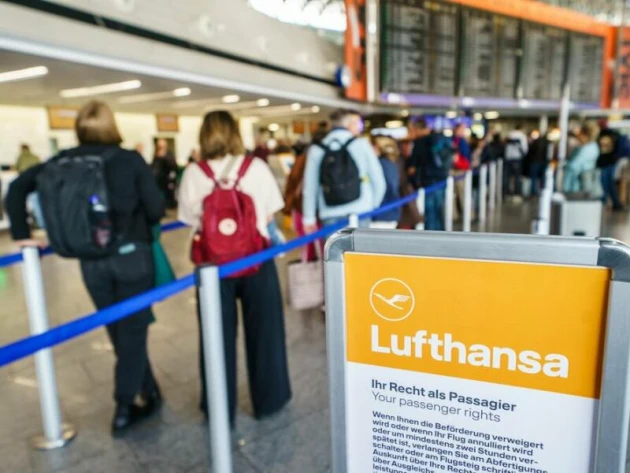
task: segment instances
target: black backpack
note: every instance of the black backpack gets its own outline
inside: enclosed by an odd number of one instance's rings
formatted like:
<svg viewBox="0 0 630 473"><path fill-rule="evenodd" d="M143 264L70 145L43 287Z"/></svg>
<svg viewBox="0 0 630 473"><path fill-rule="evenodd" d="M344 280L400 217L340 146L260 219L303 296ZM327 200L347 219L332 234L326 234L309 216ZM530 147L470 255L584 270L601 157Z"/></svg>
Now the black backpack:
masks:
<svg viewBox="0 0 630 473"><path fill-rule="evenodd" d="M359 170L354 160L348 150L349 145L357 138L353 137L344 144L338 149L334 150L324 144L318 143L315 144L324 150L324 154L320 168L320 183L326 205L331 206L340 206L354 201L360 198L362 181Z"/></svg>
<svg viewBox="0 0 630 473"><path fill-rule="evenodd" d="M48 238L51 246L56 253L63 257L85 259L94 259L108 256L113 252L116 239L110 215L110 206L104 172L106 161L118 151L117 149L103 155L75 156L61 156L46 163L37 178L37 189L42 207Z"/></svg>

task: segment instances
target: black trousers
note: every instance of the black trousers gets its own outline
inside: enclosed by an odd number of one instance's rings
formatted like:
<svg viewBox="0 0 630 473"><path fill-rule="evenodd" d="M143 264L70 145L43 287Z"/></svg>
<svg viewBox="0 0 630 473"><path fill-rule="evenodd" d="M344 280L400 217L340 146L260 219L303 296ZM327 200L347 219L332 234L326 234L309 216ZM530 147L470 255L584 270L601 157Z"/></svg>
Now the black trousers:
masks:
<svg viewBox="0 0 630 473"><path fill-rule="evenodd" d="M154 288L154 266L150 245L137 245L135 252L123 255L118 254L102 259L81 261L81 267L84 281L96 308L101 309ZM114 398L118 404L130 405L134 403L136 395L150 392L157 387L148 357L147 346L148 326L153 320L152 309L147 309L107 326L107 332L114 348L116 356Z"/></svg>
<svg viewBox="0 0 630 473"><path fill-rule="evenodd" d="M283 304L275 262L271 261L264 264L255 275L221 280L221 294L227 385L230 421L234 424L237 400L237 298L242 302L246 354L251 397L255 416L259 418L275 413L287 404L292 396L288 371L286 349ZM207 392L203 346L200 334L200 366L202 385L200 408L207 413Z"/></svg>
<svg viewBox="0 0 630 473"><path fill-rule="evenodd" d="M504 183L504 193L508 196L522 196L522 182L521 180L523 172L523 162L522 158L517 160L505 160ZM514 182L514 186L511 185L512 181Z"/></svg>

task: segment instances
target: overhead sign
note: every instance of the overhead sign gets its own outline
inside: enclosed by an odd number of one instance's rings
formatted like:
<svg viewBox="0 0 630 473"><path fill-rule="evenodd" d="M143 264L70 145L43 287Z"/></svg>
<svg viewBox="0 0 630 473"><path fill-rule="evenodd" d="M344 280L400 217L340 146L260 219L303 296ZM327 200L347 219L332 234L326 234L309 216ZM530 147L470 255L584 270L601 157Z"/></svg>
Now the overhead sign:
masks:
<svg viewBox="0 0 630 473"><path fill-rule="evenodd" d="M343 314L333 309L328 316L332 383L344 383L332 397L333 433L346 435L342 455L337 451L334 473L410 473L473 472L592 473L604 454L596 449L607 426L604 393L618 388L628 393L628 376L619 381L624 385L607 388L602 378L613 347L606 345L607 329L612 331L609 295L612 271L594 257L593 264L555 264L382 254L369 253L370 245L385 253L377 238L398 249L421 248L431 254L426 235L417 245L410 245L413 235L398 236L394 242L390 235L353 232L374 245L364 244L355 251L344 251L342 259L343 293L336 301L329 287L327 306L343 307ZM611 440L611 447L625 466L626 436ZM339 288L338 274L327 262L327 280ZM330 335L337 328L333 313L343 317L343 336ZM435 247L448 252L448 246L436 235ZM620 419L621 424L627 432L628 419ZM329 243L328 254L337 253ZM621 473L614 466L605 471ZM545 253L544 241L536 241ZM345 240L338 247L348 247Z"/></svg>
<svg viewBox="0 0 630 473"><path fill-rule="evenodd" d="M49 124L50 129L55 130L74 130L76 119L79 111L78 107L64 106L48 106L47 108Z"/></svg>
<svg viewBox="0 0 630 473"><path fill-rule="evenodd" d="M156 114L157 132L179 132L179 126L178 115L172 114L158 113L160 114Z"/></svg>

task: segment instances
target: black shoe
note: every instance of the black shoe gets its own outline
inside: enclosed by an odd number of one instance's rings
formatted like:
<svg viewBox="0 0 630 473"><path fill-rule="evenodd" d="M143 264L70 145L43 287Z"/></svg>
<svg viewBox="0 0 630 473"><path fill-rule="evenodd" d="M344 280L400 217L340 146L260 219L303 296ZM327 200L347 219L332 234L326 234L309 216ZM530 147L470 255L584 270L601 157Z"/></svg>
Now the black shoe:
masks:
<svg viewBox="0 0 630 473"><path fill-rule="evenodd" d="M153 390L147 393L141 394L141 398L145 407L151 407L152 409L156 409L162 406L163 398L160 389L156 386Z"/></svg>
<svg viewBox="0 0 630 473"><path fill-rule="evenodd" d="M112 423L112 434L115 436L121 435L128 430L135 424L142 420L146 419L148 417L156 410L156 406L150 403L145 406L131 405L118 405L116 409Z"/></svg>

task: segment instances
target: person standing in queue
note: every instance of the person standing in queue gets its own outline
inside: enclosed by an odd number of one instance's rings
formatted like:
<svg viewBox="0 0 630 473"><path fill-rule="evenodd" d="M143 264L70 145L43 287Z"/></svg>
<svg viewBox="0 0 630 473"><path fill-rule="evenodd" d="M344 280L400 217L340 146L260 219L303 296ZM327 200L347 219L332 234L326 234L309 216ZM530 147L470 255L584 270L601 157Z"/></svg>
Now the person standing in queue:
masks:
<svg viewBox="0 0 630 473"><path fill-rule="evenodd" d="M513 201L517 201L522 200L522 184L523 162L529 151L529 142L527 137L523 131L522 125L518 124L513 131L508 134L505 149L505 159L504 182L503 190L506 196L510 196Z"/></svg>
<svg viewBox="0 0 630 473"><path fill-rule="evenodd" d="M163 194L166 201L167 208L172 209L176 208L177 204L176 197L176 191L178 167L174 155L169 151L168 142L164 139L157 139L155 153L151 166L157 183L159 188Z"/></svg>
<svg viewBox="0 0 630 473"><path fill-rule="evenodd" d="M617 131L609 128L606 120L602 120L600 134L598 140L600 154L596 164L601 172L601 184L604 192L602 199L604 206L608 205L608 200L612 201L613 207L613 211L620 211L625 210L620 200L615 177L617 168L617 164L620 159L630 153L626 150L628 142L627 138L623 136Z"/></svg>
<svg viewBox="0 0 630 473"><path fill-rule="evenodd" d="M455 157L456 151L452 141L442 133L431 129L423 118L416 120L415 126L417 138L414 145L408 171L411 178L418 186L426 188L444 181L449 177ZM425 201L424 230L441 231L445 230L444 214L446 193L444 188L440 188L426 194Z"/></svg>
<svg viewBox="0 0 630 473"><path fill-rule="evenodd" d="M227 111L214 111L205 116L200 133L201 162L188 166L183 175L180 192L179 219L197 230L193 243L192 254L194 264L212 263L217 265L245 257L267 247L269 243L268 224L284 206L284 200L269 168L263 160L247 157L237 122ZM288 372L282 295L275 263L271 260L255 267L246 269L220 281L229 410L230 421L234 426L237 404L237 300L241 299L251 397L255 416L260 419L278 412L289 402L292 396ZM200 408L207 415L207 392L202 339L200 333L200 371L202 387Z"/></svg>
<svg viewBox="0 0 630 473"><path fill-rule="evenodd" d="M16 162L15 168L18 173L22 174L31 168L36 166L41 163L41 159L31 151L29 144L21 144L21 151ZM45 228L45 224L41 208L41 204L37 192L32 192L28 198L28 205L31 209L37 226L41 229Z"/></svg>
<svg viewBox="0 0 630 473"><path fill-rule="evenodd" d="M112 111L103 102L92 101L79 110L75 127L79 146L62 152L44 164L29 169L12 183L7 198L7 208L11 221L11 235L20 248L42 246L41 242L33 240L27 223L26 202L28 194L37 190L40 194L51 247L61 256L79 258L84 282L96 307L102 309L154 288L154 267L151 248L152 236L151 225L159 223L164 213L164 203L148 165L138 153L120 148L121 139ZM148 308L107 326L107 332L116 353L114 398L117 404L112 424L113 435L119 434L155 411L161 403L161 394L153 374L147 351L148 326L154 319L152 309Z"/></svg>
<svg viewBox="0 0 630 473"><path fill-rule="evenodd" d="M333 128L322 141L309 148L304 175L303 200L303 220L305 232L312 233L318 230L318 217L323 226L335 224L354 214L358 215L378 209L385 195L386 187L385 178L377 156L369 141L361 136L364 129L363 120L358 112L351 110L338 110L331 115ZM369 226L369 221L365 219L358 224L362 226Z"/></svg>

